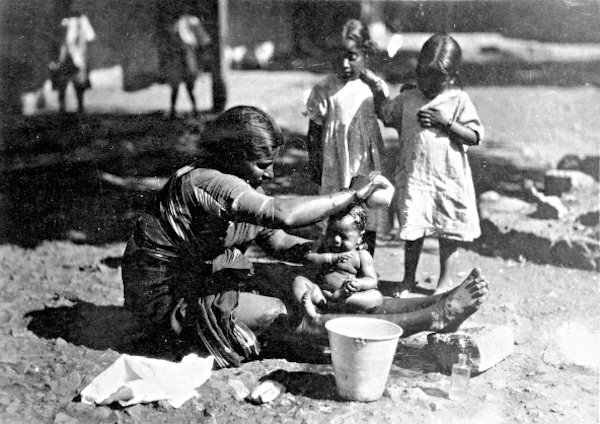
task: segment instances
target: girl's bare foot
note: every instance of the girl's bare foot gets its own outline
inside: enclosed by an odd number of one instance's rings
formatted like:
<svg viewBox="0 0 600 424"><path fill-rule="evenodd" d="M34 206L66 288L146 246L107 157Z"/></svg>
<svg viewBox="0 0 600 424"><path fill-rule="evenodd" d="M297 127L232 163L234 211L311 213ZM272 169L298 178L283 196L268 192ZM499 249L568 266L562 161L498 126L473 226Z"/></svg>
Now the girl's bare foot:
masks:
<svg viewBox="0 0 600 424"><path fill-rule="evenodd" d="M412 283L404 281L403 281L398 284L396 291L392 294L392 297L397 298L405 298L409 296L412 292L416 286L416 282L412 282Z"/></svg>
<svg viewBox="0 0 600 424"><path fill-rule="evenodd" d="M479 268L474 268L469 275L461 284L444 295L434 307L434 327L438 332L445 333L456 331L464 321L478 309L485 301L488 295L488 283L482 275Z"/></svg>

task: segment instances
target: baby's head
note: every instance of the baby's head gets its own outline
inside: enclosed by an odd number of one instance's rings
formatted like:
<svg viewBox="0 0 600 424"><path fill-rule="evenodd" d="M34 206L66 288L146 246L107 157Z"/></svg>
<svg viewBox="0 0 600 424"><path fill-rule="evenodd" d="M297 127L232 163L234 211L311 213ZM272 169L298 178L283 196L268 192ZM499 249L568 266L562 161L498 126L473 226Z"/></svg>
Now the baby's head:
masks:
<svg viewBox="0 0 600 424"><path fill-rule="evenodd" d="M460 65L462 54L461 48L454 38L445 34L436 34L429 38L423 46L419 56L416 72L418 86L425 96L429 98L433 98L443 91L444 89L456 84L460 86L460 82L458 78L458 69Z"/></svg>
<svg viewBox="0 0 600 424"><path fill-rule="evenodd" d="M329 218L326 235L326 247L329 252L343 252L357 249L362 243L362 237L365 231L366 219L366 210L360 205L354 205L333 215Z"/></svg>
<svg viewBox="0 0 600 424"><path fill-rule="evenodd" d="M371 41L368 28L364 23L356 19L350 19L344 24L341 35L341 42L338 49L338 54L334 62L334 67L337 74L342 78L346 80L353 80L358 78L361 72L367 65L368 57L374 50L374 43Z"/></svg>

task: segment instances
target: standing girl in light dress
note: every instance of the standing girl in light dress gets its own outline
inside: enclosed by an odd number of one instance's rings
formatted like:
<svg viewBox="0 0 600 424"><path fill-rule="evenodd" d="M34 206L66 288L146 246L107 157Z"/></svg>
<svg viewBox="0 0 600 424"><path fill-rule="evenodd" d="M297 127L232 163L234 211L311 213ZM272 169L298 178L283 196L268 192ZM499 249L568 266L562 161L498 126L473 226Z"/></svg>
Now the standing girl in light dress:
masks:
<svg viewBox="0 0 600 424"><path fill-rule="evenodd" d="M345 23L334 63L335 72L314 86L307 101L307 114L309 118L308 143L309 162L312 180L320 186L320 194L332 193L349 186L352 178L358 175L368 175L373 171L381 171L380 153L383 149L383 142L373 103L373 95L368 85L358 78L366 66L369 54L375 50L367 28L361 21L351 19ZM368 210L366 228L363 238L369 251L373 256L376 240L376 231L383 210ZM325 231L323 226L321 237Z"/></svg>
<svg viewBox="0 0 600 424"><path fill-rule="evenodd" d="M470 97L462 90L457 71L461 60L461 48L453 38L444 34L435 34L424 45L420 53L416 70L417 88L403 91L393 99L387 98L387 89L381 79L367 69L360 77L370 85L374 92L377 112L385 125L396 128L400 136L400 156L395 174L395 181L400 223L400 238L405 240L405 273L402 288L412 292L416 284L415 276L425 236L431 236L439 239L440 273L436 292L446 291L452 286L451 269L456 256L459 243L471 241L480 236L480 229L473 181L466 151L468 146L479 145L485 133Z"/></svg>

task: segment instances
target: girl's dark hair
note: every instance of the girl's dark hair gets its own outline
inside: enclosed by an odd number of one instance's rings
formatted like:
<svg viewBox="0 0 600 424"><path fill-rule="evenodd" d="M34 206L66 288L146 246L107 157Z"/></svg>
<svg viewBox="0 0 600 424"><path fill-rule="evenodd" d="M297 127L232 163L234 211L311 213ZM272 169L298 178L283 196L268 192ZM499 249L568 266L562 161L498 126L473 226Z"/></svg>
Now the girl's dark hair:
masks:
<svg viewBox="0 0 600 424"><path fill-rule="evenodd" d="M231 163L242 160L256 160L267 157L272 157L275 149L283 144L283 135L281 130L272 118L260 109L252 106L238 106L227 110L210 123L200 137L198 147L205 155L216 163L226 162Z"/></svg>
<svg viewBox="0 0 600 424"><path fill-rule="evenodd" d="M345 209L338 212L330 216L329 221L330 222L338 221L343 219L348 216L352 218L356 229L360 232L364 232L366 225L366 217L367 219L366 211L362 205L358 204L354 204Z"/></svg>
<svg viewBox="0 0 600 424"><path fill-rule="evenodd" d="M434 69L445 75L458 78L458 71L462 58L462 51L456 40L447 34L437 33L427 40L423 46L418 59L417 72L421 69L427 68Z"/></svg>
<svg viewBox="0 0 600 424"><path fill-rule="evenodd" d="M371 54L375 52L375 45L370 38L370 34L367 25L358 19L349 19L344 25L342 29L342 40L348 39L354 41L360 49L364 51L367 54Z"/></svg>

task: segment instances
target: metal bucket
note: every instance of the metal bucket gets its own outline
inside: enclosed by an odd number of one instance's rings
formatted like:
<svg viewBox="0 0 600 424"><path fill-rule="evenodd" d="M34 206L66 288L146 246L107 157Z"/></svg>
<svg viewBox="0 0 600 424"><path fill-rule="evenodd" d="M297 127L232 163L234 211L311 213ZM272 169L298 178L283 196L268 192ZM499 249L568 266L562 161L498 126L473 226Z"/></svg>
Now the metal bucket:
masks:
<svg viewBox="0 0 600 424"><path fill-rule="evenodd" d="M367 402L374 401L380 398L383 394L399 338L403 331L401 327L388 321L380 319L365 317L342 317L330 320L325 323L328 334L332 360L338 394L343 398L349 400Z"/></svg>

